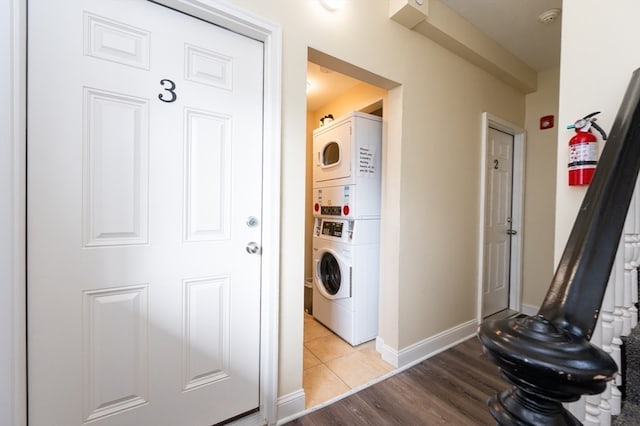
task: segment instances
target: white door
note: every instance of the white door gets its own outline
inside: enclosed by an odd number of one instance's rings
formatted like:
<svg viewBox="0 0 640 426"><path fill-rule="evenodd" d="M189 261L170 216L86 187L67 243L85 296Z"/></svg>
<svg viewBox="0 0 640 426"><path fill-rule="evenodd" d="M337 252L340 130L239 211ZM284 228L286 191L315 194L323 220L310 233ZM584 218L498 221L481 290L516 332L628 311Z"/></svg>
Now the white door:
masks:
<svg viewBox="0 0 640 426"><path fill-rule="evenodd" d="M28 398L29 425L210 425L259 408L259 373L262 114L263 44L145 0L29 0L28 47ZM251 241L256 250L246 250Z"/></svg>
<svg viewBox="0 0 640 426"><path fill-rule="evenodd" d="M512 135L493 128L489 128L487 146L486 196L485 209L484 250L482 312L484 317L508 308L509 304L511 253L511 239L513 231L512 222L513 164L514 140Z"/></svg>

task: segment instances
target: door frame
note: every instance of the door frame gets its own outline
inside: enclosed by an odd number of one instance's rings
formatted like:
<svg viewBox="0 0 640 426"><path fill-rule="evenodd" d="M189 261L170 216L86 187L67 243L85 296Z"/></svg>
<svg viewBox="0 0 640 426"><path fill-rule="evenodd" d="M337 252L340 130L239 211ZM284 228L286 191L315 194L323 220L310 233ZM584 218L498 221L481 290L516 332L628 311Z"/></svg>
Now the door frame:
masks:
<svg viewBox="0 0 640 426"><path fill-rule="evenodd" d="M491 114L487 112L482 112L480 179L480 210L478 248L479 255L478 260L477 287L477 319L480 324L482 320L483 285L484 267L484 233L487 171L489 166L487 156L488 136L490 127L506 133L512 135L514 140L513 159L512 218L512 227L519 232L511 237L510 276L510 284L508 308L520 312L521 304L523 231L525 162L526 144L526 133L524 129L516 125Z"/></svg>
<svg viewBox="0 0 640 426"><path fill-rule="evenodd" d="M0 282L8 284L0 286L0 312L4 313L0 322L0 394L9 396L9 400L0 400L0 424L27 425L26 321L26 136L27 0L9 0L0 10L0 36L6 42L0 43L0 56L5 64L7 78L0 81L0 130L3 142L0 146L0 234L7 237L0 244ZM260 411L245 420L266 420L270 425L277 422L279 299L280 217L281 147L282 29L280 25L257 16L229 3L212 0L148 0L188 14L264 43L263 154L263 223L261 280Z"/></svg>

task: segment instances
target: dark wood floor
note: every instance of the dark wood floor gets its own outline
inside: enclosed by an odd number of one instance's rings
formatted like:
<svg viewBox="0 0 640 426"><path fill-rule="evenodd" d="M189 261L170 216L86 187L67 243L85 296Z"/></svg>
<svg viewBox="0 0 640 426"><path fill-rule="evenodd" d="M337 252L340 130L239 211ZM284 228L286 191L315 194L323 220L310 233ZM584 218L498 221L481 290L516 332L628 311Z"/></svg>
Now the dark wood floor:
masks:
<svg viewBox="0 0 640 426"><path fill-rule="evenodd" d="M510 386L500 377L497 368L482 352L482 346L477 338L473 338L389 378L321 409L288 423L288 425L316 426L341 425L463 425L496 425L487 410L486 399Z"/></svg>

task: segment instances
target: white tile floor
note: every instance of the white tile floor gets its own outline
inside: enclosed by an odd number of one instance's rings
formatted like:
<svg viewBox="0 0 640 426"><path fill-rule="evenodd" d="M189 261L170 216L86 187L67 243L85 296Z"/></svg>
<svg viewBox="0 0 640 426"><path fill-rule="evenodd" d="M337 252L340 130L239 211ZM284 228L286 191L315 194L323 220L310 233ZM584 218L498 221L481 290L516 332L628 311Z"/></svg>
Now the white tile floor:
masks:
<svg viewBox="0 0 640 426"><path fill-rule="evenodd" d="M306 395L306 408L312 407L346 392L353 388L360 386L393 370L394 367L382 360L380 355L375 349L375 340L354 347L351 346L314 319L311 315L305 314L304 327L303 387Z"/></svg>

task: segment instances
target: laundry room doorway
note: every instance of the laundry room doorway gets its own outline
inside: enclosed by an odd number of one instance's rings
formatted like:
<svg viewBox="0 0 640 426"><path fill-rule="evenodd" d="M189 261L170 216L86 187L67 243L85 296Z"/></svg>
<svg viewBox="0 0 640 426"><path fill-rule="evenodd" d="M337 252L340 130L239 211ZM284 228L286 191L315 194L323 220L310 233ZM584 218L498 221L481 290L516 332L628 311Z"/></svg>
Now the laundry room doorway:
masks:
<svg viewBox="0 0 640 426"><path fill-rule="evenodd" d="M371 152L378 162L383 155L382 129L388 100L388 90L399 85L316 50L308 49L307 95L307 127L305 273L303 388L305 392L306 408L310 408L387 374L394 368L383 360L374 345L377 332L377 288L375 296L376 318L372 321L366 320L367 327L373 324L374 332L366 337L352 335L344 330L351 328L332 322L334 315L326 313L327 303L346 304L352 293L338 286L333 296L330 282L341 281L336 275L342 275L342 281L351 281L352 270L342 253L333 250L332 240L345 242L347 233L353 232L357 239L361 232L379 242L380 214L369 221L348 220L350 214L342 212L338 218L325 215L323 219L318 219L318 210L314 216L314 201L318 194L314 193L313 172L317 153L313 147L314 134L323 128L334 127L348 121L352 132L359 126L353 120L361 120L367 123L377 122L380 130L381 146ZM329 173L328 179L336 179L336 185L322 183L328 210L345 208L336 201L338 191L341 201L351 196L353 200L351 206L355 210L355 196L344 192L359 185L349 185L337 170L335 175ZM329 143L328 158L342 150L335 144ZM372 272L377 282L379 274L377 250ZM344 249L364 253L364 247L357 247L344 244ZM363 159L368 147L355 149ZM374 167L379 174L383 161ZM335 160L327 159L327 170L331 169L331 162ZM330 288L317 287L324 281ZM317 253L323 252L322 260L313 254ZM315 238L321 233L324 238L320 247L321 238ZM328 302L324 299L343 299ZM325 304L318 304L321 296Z"/></svg>

